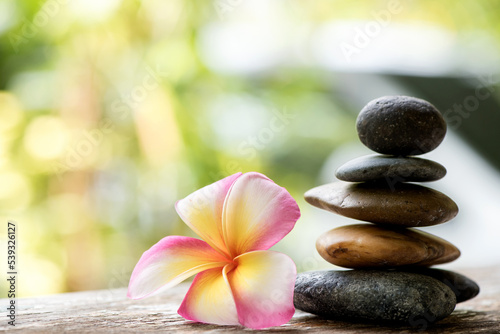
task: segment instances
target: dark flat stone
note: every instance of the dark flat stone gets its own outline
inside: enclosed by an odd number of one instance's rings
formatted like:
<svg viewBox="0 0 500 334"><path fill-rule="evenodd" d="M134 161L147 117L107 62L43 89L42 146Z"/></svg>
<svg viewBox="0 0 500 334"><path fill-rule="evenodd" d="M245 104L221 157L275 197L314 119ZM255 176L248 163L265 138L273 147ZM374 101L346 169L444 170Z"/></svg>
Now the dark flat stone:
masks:
<svg viewBox="0 0 500 334"><path fill-rule="evenodd" d="M355 224L342 226L323 233L316 241L316 248L320 255L327 261L335 265L347 268L363 269L370 268L392 268L406 266L429 266L451 262L460 257L460 251L450 242L428 233L414 229L389 227L370 224Z"/></svg>
<svg viewBox="0 0 500 334"><path fill-rule="evenodd" d="M426 153L436 148L442 141L446 133L446 122L438 110L430 103L421 99L405 96L384 96L371 101L362 109L357 118L357 127L358 135L362 143L375 152L392 155L417 155Z"/></svg>
<svg viewBox="0 0 500 334"><path fill-rule="evenodd" d="M351 160L338 168L335 175L340 180L352 182L362 182L378 180L385 180L389 183L393 184L396 182L422 182L439 180L446 175L446 169L440 164L430 160L412 157L399 157L383 155L368 155Z"/></svg>
<svg viewBox="0 0 500 334"><path fill-rule="evenodd" d="M452 313L456 305L455 295L448 286L431 277L413 273L390 271L358 270L350 270L348 271L325 271L307 272L298 274L295 287L294 302L296 308L311 313L330 319L341 319L364 320L382 322L403 322L415 327L424 319L430 323L440 320Z"/></svg>
<svg viewBox="0 0 500 334"><path fill-rule="evenodd" d="M398 183L391 185L376 183L358 183L336 182L313 188L305 193L305 198L307 202L317 207L351 218L374 223L411 227L436 225L448 221L456 216L458 212L458 208L454 201L440 192L423 186L409 183Z"/></svg>
<svg viewBox="0 0 500 334"><path fill-rule="evenodd" d="M404 271L417 273L429 276L434 278L442 282L448 286L456 295L457 303L460 303L471 299L478 295L480 291L478 284L469 278L461 274L451 271L441 269L429 268L409 268Z"/></svg>

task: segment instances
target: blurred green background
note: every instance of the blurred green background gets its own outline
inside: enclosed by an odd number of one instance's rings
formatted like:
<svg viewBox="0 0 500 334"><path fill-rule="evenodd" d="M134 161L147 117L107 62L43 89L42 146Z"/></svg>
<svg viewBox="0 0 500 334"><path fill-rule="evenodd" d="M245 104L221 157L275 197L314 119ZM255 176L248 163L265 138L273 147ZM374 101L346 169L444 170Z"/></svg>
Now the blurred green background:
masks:
<svg viewBox="0 0 500 334"><path fill-rule="evenodd" d="M126 286L132 269L142 253L161 238L171 234L193 235L176 214L173 203L199 188L238 171L260 171L287 189L297 200L305 216L310 209L302 199L302 192L318 184L318 175L329 154L342 144L358 141L354 125L357 110L349 102L344 91L339 90L351 68L332 70L318 65L312 52L319 46L313 43L315 30L326 23L374 21L374 12L387 9L388 1L264 1L94 0L63 0L33 1L0 0L0 221L14 220L18 223L19 293L25 296ZM390 23L437 27L458 40L478 31L488 36L487 44L500 42L499 1L400 1L403 10L391 16ZM262 32L277 37L269 42L260 39L254 44L224 44L224 34L241 28L243 21L247 27L242 33ZM291 235L276 248L291 255L301 270L308 269L302 260L299 235ZM456 51L452 58L485 57L472 50L469 55ZM388 53L399 47L387 44ZM302 218L297 225L312 224ZM331 46L342 56L339 46ZM225 56L237 61L226 63ZM461 70L452 67L448 73ZM313 239L304 242L315 245Z"/></svg>

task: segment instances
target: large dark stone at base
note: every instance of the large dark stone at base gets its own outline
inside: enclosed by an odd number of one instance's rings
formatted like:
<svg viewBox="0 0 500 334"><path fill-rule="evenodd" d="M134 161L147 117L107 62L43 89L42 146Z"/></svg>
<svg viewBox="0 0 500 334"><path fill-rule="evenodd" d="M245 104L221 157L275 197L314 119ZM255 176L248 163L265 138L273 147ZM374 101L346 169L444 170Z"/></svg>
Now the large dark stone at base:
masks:
<svg viewBox="0 0 500 334"><path fill-rule="evenodd" d="M413 326L424 320L430 323L437 321L451 314L456 305L456 297L449 287L435 279L428 276L414 273L391 271L359 270L352 270L348 271L319 271L302 273L298 274L295 287L294 302L296 308L311 313L330 319L405 323Z"/></svg>
<svg viewBox="0 0 500 334"><path fill-rule="evenodd" d="M477 283L465 276L455 272L441 269L429 268L412 268L404 271L417 273L429 276L434 278L442 282L448 286L456 295L457 303L463 302L473 298L479 294L480 289Z"/></svg>

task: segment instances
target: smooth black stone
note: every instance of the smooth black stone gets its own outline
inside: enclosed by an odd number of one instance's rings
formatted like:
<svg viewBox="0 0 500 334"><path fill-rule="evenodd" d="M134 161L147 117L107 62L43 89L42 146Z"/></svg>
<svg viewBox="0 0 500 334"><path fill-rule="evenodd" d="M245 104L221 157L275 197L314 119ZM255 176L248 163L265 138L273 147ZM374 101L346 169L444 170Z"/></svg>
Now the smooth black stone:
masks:
<svg viewBox="0 0 500 334"><path fill-rule="evenodd" d="M430 323L440 320L452 313L456 305L456 299L455 295L448 286L431 277L415 273L392 271L358 270L350 270L348 271L323 271L307 272L298 274L295 286L294 303L296 308L311 313L330 319L348 319L360 321L395 322L399 323L403 322L413 326L424 320Z"/></svg>
<svg viewBox="0 0 500 334"><path fill-rule="evenodd" d="M448 286L456 295L457 303L460 303L471 299L478 295L480 291L480 289L477 283L465 276L455 272L440 269L430 268L412 268L405 271L426 275L434 278L442 282Z"/></svg>
<svg viewBox="0 0 500 334"><path fill-rule="evenodd" d="M383 155L368 155L351 160L338 168L335 175L340 180L351 182L363 182L379 180L386 180L392 183L396 182L422 182L439 180L446 175L446 171L445 167L438 163L430 160L412 157L399 157Z"/></svg>
<svg viewBox="0 0 500 334"><path fill-rule="evenodd" d="M430 103L421 99L405 96L384 96L369 102L359 113L356 124L359 137L362 143L375 152L392 155L417 155L426 153L436 148L442 141L446 133L446 122L438 110Z"/></svg>

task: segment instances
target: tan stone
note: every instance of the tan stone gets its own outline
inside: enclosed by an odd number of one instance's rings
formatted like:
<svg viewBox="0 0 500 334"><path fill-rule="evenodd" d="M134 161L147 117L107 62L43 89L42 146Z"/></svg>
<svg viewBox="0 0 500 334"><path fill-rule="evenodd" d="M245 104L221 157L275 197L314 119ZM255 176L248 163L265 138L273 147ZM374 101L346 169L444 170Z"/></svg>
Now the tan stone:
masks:
<svg viewBox="0 0 500 334"><path fill-rule="evenodd" d="M327 261L335 265L348 268L387 268L405 266L428 266L450 262L460 257L460 251L449 242L438 237L415 229L394 228L367 224L345 225L322 234L317 240L316 247L320 255Z"/></svg>

